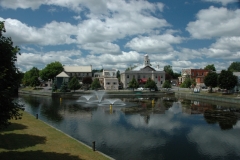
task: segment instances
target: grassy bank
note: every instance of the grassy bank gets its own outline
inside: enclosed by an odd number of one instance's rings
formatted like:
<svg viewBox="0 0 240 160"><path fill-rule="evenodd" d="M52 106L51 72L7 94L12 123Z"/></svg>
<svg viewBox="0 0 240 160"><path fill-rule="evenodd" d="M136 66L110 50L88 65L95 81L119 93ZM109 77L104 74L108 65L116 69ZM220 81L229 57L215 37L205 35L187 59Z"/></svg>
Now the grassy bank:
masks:
<svg viewBox="0 0 240 160"><path fill-rule="evenodd" d="M98 152L91 151L92 149L82 144L74 139L69 137L63 133L55 129L41 121L36 119L31 115L23 111L23 118L20 120L11 120L12 125L5 129L0 131L0 160L8 160L12 159L17 160L28 160L32 159L37 160L53 160L57 159L72 160L102 160L109 159Z"/></svg>

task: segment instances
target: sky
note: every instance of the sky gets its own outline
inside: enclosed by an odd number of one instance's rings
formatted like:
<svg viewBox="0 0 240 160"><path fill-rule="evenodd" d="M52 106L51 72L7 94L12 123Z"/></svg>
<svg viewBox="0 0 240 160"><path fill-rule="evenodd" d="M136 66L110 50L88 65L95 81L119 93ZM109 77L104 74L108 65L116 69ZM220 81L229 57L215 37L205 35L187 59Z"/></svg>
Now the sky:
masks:
<svg viewBox="0 0 240 160"><path fill-rule="evenodd" d="M227 69L232 62L240 61L240 0L131 0L21 0L0 0L0 21L5 21L6 37L11 37L15 46L19 46L21 55L18 56L16 66L23 72L30 70L33 66L41 70L48 64L57 61L64 65L79 66L92 65L92 69L117 69L123 72L127 68L131 66L138 66L143 64L144 55L148 54L152 66L159 65L162 69L167 65L172 66L173 71L178 73L187 68L199 69L213 63L217 71Z"/></svg>

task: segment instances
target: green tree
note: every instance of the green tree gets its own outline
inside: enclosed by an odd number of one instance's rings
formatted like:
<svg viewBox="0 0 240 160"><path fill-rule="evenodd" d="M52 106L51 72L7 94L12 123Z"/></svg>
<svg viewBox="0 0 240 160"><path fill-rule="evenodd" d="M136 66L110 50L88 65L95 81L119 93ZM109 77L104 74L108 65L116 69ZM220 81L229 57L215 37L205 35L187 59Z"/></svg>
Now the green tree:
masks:
<svg viewBox="0 0 240 160"><path fill-rule="evenodd" d="M172 79L173 78L174 79L178 79L179 76L180 78L181 74L182 73L175 73L174 71Z"/></svg>
<svg viewBox="0 0 240 160"><path fill-rule="evenodd" d="M132 88L134 91L134 89L139 87L139 85L134 76L131 81L129 83L129 88Z"/></svg>
<svg viewBox="0 0 240 160"><path fill-rule="evenodd" d="M66 82L63 82L60 88L60 92L67 92L68 88L68 86Z"/></svg>
<svg viewBox="0 0 240 160"><path fill-rule="evenodd" d="M91 85L92 90L93 89L97 89L101 87L100 83L98 78L95 78Z"/></svg>
<svg viewBox="0 0 240 160"><path fill-rule="evenodd" d="M40 82L37 76L33 76L32 78L31 76L31 84L30 85L35 88L35 87L40 85Z"/></svg>
<svg viewBox="0 0 240 160"><path fill-rule="evenodd" d="M165 73L169 74L172 78L173 77L173 73L172 66L168 65L164 66L164 69Z"/></svg>
<svg viewBox="0 0 240 160"><path fill-rule="evenodd" d="M204 79L204 82L206 86L210 87L210 92L212 92L212 88L215 87L217 87L218 80L218 76L216 72L211 72L207 74Z"/></svg>
<svg viewBox="0 0 240 160"><path fill-rule="evenodd" d="M240 62L232 62L230 66L228 67L228 71L235 72L240 72Z"/></svg>
<svg viewBox="0 0 240 160"><path fill-rule="evenodd" d="M171 85L170 81L166 80L165 81L162 87L165 88L171 88Z"/></svg>
<svg viewBox="0 0 240 160"><path fill-rule="evenodd" d="M86 76L88 77L84 77L82 81L83 84L86 89L90 88L89 87L92 83L92 77Z"/></svg>
<svg viewBox="0 0 240 160"><path fill-rule="evenodd" d="M220 88L229 90L234 88L238 81L236 76L234 75L233 74L231 71L222 70L218 78L218 83Z"/></svg>
<svg viewBox="0 0 240 160"><path fill-rule="evenodd" d="M37 83L33 82L36 80L32 77L37 77L38 79L39 75L39 71L38 68L34 67L33 68L26 72L24 75L22 82L25 86L35 86L33 85Z"/></svg>
<svg viewBox="0 0 240 160"><path fill-rule="evenodd" d="M154 81L150 78L149 77L144 87L147 88L148 88L152 89L157 90L157 86L155 82L156 81Z"/></svg>
<svg viewBox="0 0 240 160"><path fill-rule="evenodd" d="M74 90L75 93L75 90L79 89L81 86L76 76L75 76L72 78L71 79L68 84L69 89Z"/></svg>
<svg viewBox="0 0 240 160"><path fill-rule="evenodd" d="M57 79L55 78L52 85L52 91L55 92L57 91Z"/></svg>
<svg viewBox="0 0 240 160"><path fill-rule="evenodd" d="M179 86L182 88L190 88L193 84L195 87L196 83L196 82L188 76L187 78L186 76L186 78L182 84Z"/></svg>
<svg viewBox="0 0 240 160"><path fill-rule="evenodd" d="M214 64L210 64L212 65L208 65L203 69L214 71L216 71Z"/></svg>
<svg viewBox="0 0 240 160"><path fill-rule="evenodd" d="M3 36L3 32L5 32L4 23L5 22L0 22L0 56L1 54L0 63L0 71L1 69L0 76L0 128L2 128L6 127L10 124L9 120L13 118L18 119L20 119L22 115L19 110L23 110L23 106L17 103L14 99L15 92L18 88L19 84L19 72L15 64L17 60L17 54L19 54L20 49L16 46L14 47L11 39L12 38Z"/></svg>
<svg viewBox="0 0 240 160"><path fill-rule="evenodd" d="M46 81L50 79L54 80L55 77L64 70L62 64L60 62L54 61L56 62L53 62L49 64L43 69L40 71L40 75L41 79L45 80Z"/></svg>

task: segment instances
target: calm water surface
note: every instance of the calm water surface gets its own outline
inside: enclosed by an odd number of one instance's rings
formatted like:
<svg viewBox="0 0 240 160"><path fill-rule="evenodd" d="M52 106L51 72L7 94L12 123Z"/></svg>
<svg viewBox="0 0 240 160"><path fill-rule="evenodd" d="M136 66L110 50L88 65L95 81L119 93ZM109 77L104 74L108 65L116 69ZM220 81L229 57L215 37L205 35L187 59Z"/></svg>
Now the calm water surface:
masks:
<svg viewBox="0 0 240 160"><path fill-rule="evenodd" d="M151 99L135 98L122 98L126 106L114 106L111 108L107 105L98 106L94 104L89 104L77 102L78 97L75 99L54 99L49 97L31 96L25 96L20 96L21 103L25 103L25 111L34 115L38 114L40 119L53 126L61 130L71 136L91 146L94 140L96 143L96 149L118 160L125 160L129 159L133 160L158 159L192 159L196 160L209 159L240 159L240 110L234 106L214 103L213 104L190 100L178 99L174 97L159 97L154 99L154 104Z"/></svg>

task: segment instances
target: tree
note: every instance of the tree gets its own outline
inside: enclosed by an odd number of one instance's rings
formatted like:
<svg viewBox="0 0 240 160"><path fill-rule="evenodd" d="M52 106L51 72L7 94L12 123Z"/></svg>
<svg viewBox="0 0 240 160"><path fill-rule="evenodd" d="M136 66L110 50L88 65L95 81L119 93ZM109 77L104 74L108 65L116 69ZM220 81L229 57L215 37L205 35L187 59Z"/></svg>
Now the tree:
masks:
<svg viewBox="0 0 240 160"><path fill-rule="evenodd" d="M236 76L234 75L233 74L231 71L222 70L218 78L218 83L220 88L229 90L234 88L238 81Z"/></svg>
<svg viewBox="0 0 240 160"><path fill-rule="evenodd" d="M67 92L68 88L68 86L66 82L63 82L60 88L60 92Z"/></svg>
<svg viewBox="0 0 240 160"><path fill-rule="evenodd" d="M30 85L35 88L35 87L40 85L40 82L37 76L33 76L32 78L31 76L30 82L31 80L31 84Z"/></svg>
<svg viewBox="0 0 240 160"><path fill-rule="evenodd" d="M71 78L70 82L68 84L69 89L74 90L75 93L75 90L79 89L81 86L76 76L72 77L74 78Z"/></svg>
<svg viewBox="0 0 240 160"><path fill-rule="evenodd" d="M167 75L171 77L167 79L170 80L171 80L173 76L173 73L172 66L168 65L163 67L165 68L163 70L165 71L166 75L167 78Z"/></svg>
<svg viewBox="0 0 240 160"><path fill-rule="evenodd" d="M13 118L18 119L20 119L22 115L19 111L23 110L23 106L17 103L13 98L15 94L15 90L18 89L19 83L19 72L15 64L17 60L17 54L19 54L20 49L16 46L14 47L12 41L10 37L6 37L2 36L4 31L5 33L4 22L0 22L0 56L1 54L0 63L0 71L1 69L0 76L0 128L2 128L6 127L10 124L9 120Z"/></svg>
<svg viewBox="0 0 240 160"><path fill-rule="evenodd" d="M152 89L157 90L157 87L155 81L154 81L150 78L149 78L146 83L144 87L147 88L148 88Z"/></svg>
<svg viewBox="0 0 240 160"><path fill-rule="evenodd" d="M134 91L134 88L138 88L139 86L138 82L136 80L134 76L131 81L129 83L129 88L133 88Z"/></svg>
<svg viewBox="0 0 240 160"><path fill-rule="evenodd" d="M173 78L174 79L178 79L179 76L180 78L181 74L182 73L175 73L174 71L172 79Z"/></svg>
<svg viewBox="0 0 240 160"><path fill-rule="evenodd" d="M165 88L171 88L171 84L170 81L166 80L163 85L162 87Z"/></svg>
<svg viewBox="0 0 240 160"><path fill-rule="evenodd" d="M91 86L92 82L92 78L90 77L84 77L82 81L82 82L85 86L87 89L89 86L90 84Z"/></svg>
<svg viewBox="0 0 240 160"><path fill-rule="evenodd" d="M91 85L92 90L93 89L97 89L101 87L100 83L98 78L95 78Z"/></svg>
<svg viewBox="0 0 240 160"><path fill-rule="evenodd" d="M210 64L212 65L208 65L203 69L214 71L216 71L214 64Z"/></svg>
<svg viewBox="0 0 240 160"><path fill-rule="evenodd" d="M189 88L193 85L196 85L196 82L188 76L187 78L186 76L186 78L182 84L179 86L182 88Z"/></svg>
<svg viewBox="0 0 240 160"><path fill-rule="evenodd" d="M232 62L230 66L228 67L228 71L235 72L240 72L240 62Z"/></svg>
<svg viewBox="0 0 240 160"><path fill-rule="evenodd" d="M36 83L36 79L32 78L34 77L37 77L38 79L39 75L39 71L38 68L34 67L33 68L26 72L24 75L22 82L25 86L36 86L35 83L36 85L35 81Z"/></svg>
<svg viewBox="0 0 240 160"><path fill-rule="evenodd" d="M216 72L211 72L207 74L204 79L204 82L206 86L210 87L210 92L212 92L212 88L215 87L217 87L218 80L218 76Z"/></svg>
<svg viewBox="0 0 240 160"><path fill-rule="evenodd" d="M54 80L55 77L64 70L62 64L60 62L54 61L56 62L53 62L47 65L44 69L40 71L40 75L41 79L45 80L46 81L50 79Z"/></svg>
<svg viewBox="0 0 240 160"><path fill-rule="evenodd" d="M118 70L116 74L116 78L120 79L120 71Z"/></svg>

